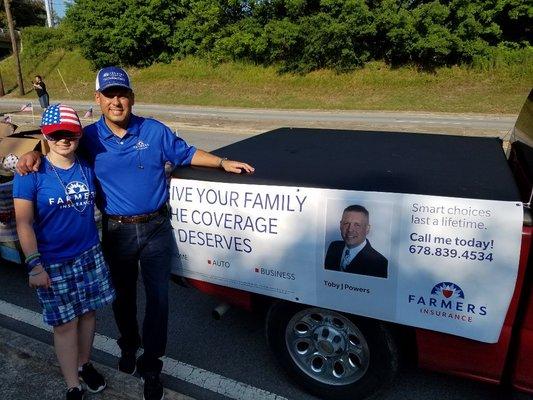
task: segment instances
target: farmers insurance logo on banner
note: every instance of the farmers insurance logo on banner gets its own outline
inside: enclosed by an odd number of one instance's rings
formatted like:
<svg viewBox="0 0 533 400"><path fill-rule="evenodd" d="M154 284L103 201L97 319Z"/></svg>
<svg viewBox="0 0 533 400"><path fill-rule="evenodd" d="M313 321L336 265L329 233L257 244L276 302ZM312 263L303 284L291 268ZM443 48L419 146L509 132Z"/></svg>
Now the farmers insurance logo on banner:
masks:
<svg viewBox="0 0 533 400"><path fill-rule="evenodd" d="M465 294L459 286L451 282L441 282L434 286L428 295L423 295L409 294L408 299L409 304L418 306L418 312L432 318L436 318L461 321L467 323L472 323L475 317L483 317L487 315L487 307L484 305L480 305L469 303L465 298Z"/></svg>

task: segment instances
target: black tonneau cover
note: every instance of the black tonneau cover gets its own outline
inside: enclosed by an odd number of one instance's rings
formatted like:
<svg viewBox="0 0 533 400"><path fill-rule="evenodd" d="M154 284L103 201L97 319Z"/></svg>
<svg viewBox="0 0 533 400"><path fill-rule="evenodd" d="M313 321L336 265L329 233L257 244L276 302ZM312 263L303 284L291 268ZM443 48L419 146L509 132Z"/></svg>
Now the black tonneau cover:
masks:
<svg viewBox="0 0 533 400"><path fill-rule="evenodd" d="M520 196L504 154L500 139L426 134L295 128L279 128L212 151L219 156L248 162L256 168L254 175L235 175L207 168L179 168L174 173L175 177L190 179L246 184L256 184L403 193L507 201L520 201Z"/></svg>

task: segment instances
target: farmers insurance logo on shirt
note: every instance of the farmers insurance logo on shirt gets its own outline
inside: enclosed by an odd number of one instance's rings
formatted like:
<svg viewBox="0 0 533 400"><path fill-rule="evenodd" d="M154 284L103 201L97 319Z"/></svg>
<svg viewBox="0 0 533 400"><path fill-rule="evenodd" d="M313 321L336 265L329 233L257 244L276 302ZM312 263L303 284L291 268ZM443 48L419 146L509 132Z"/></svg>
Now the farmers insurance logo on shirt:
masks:
<svg viewBox="0 0 533 400"><path fill-rule="evenodd" d="M487 315L487 307L483 305L472 304L465 301L465 294L459 286L451 282L442 282L435 285L432 289L429 296L423 296L412 294L408 295L408 303L418 306L421 314L436 318L462 321L470 324L476 316L482 317Z"/></svg>
<svg viewBox="0 0 533 400"><path fill-rule="evenodd" d="M144 150L148 148L149 146L149 144L147 143L142 142L144 141L139 140L139 142L133 147L137 150Z"/></svg>
<svg viewBox="0 0 533 400"><path fill-rule="evenodd" d="M66 185L66 195L64 198L62 197L55 198L51 197L49 199L49 205L53 205L55 204L60 206L60 208L66 208L71 207L73 202L77 206L81 206L92 203L92 198L94 197L94 193L90 193L89 189L85 183L77 181L72 181Z"/></svg>

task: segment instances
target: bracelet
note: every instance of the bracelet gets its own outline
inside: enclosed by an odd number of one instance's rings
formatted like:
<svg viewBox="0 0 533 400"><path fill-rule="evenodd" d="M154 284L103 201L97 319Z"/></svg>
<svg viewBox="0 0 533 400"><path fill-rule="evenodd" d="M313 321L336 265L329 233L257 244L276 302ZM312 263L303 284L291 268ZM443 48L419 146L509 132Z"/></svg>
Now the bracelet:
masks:
<svg viewBox="0 0 533 400"><path fill-rule="evenodd" d="M33 259L41 257L41 254L39 252L35 252L26 257L25 262L25 263L29 263Z"/></svg>
<svg viewBox="0 0 533 400"><path fill-rule="evenodd" d="M31 259L27 264L27 271L29 272L36 266L40 264L41 265L42 265L42 261L39 255L38 257Z"/></svg>
<svg viewBox="0 0 533 400"><path fill-rule="evenodd" d="M222 157L219 163L218 168L223 168L223 162L229 159L225 157L223 159Z"/></svg>
<svg viewBox="0 0 533 400"><path fill-rule="evenodd" d="M29 273L28 275L31 277L36 276L44 272L45 271L44 268L40 271L35 273Z"/></svg>
<svg viewBox="0 0 533 400"><path fill-rule="evenodd" d="M27 262L27 266L32 268L36 265L40 263L41 263L41 259L39 255L38 257L36 257Z"/></svg>

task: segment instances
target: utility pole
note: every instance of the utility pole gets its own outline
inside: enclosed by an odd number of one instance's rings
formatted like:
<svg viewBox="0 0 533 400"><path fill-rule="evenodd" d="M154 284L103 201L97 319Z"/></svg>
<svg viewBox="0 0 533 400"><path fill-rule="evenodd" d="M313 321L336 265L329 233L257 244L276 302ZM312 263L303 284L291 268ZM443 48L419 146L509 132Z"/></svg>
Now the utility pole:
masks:
<svg viewBox="0 0 533 400"><path fill-rule="evenodd" d="M52 14L50 5L49 0L44 0L46 13L47 17L47 25L48 27L52 27Z"/></svg>
<svg viewBox="0 0 533 400"><path fill-rule="evenodd" d="M3 80L1 72L0 73L0 97L4 96L5 94L5 92Z"/></svg>
<svg viewBox="0 0 533 400"><path fill-rule="evenodd" d="M4 3L9 30L11 39L13 54L15 58L17 70L17 77L20 95L23 96L25 95L21 69L18 48L15 32L13 20L10 7L10 0L4 0Z"/></svg>

